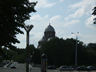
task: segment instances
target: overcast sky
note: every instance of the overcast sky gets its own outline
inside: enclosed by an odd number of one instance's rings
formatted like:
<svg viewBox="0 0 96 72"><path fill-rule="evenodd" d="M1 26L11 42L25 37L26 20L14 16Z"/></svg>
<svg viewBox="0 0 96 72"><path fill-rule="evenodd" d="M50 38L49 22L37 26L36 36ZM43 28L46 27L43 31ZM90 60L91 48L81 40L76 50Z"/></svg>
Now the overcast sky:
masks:
<svg viewBox="0 0 96 72"><path fill-rule="evenodd" d="M30 20L28 20L25 22L27 26L28 25L33 24L34 26L34 27L30 32L30 44L34 44L36 48L38 44L38 42L42 37L44 35L44 31L47 26L49 25L49 21L53 27L54 27L56 32L56 36L58 36L60 38L65 38L63 39L70 38L75 38L76 36L71 34L71 32L75 33L75 35L78 31L79 32L78 37L79 40L84 42L85 44L88 43L96 43L96 25L93 24L93 20L94 16L90 15L92 14L92 10L93 8L96 4L96 0L29 0L32 1L38 1L38 2L35 8L37 11L38 12L34 13L29 14L31 15ZM25 48L26 46L26 33L24 29L23 32L24 30L24 35L17 35L17 37L20 41L22 43L16 44L15 45L20 48Z"/></svg>

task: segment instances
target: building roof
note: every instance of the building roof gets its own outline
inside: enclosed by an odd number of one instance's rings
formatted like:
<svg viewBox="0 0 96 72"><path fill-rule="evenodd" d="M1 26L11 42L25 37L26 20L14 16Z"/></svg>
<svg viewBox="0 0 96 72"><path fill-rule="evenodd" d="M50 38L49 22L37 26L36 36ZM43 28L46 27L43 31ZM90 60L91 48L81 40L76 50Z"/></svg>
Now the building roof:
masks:
<svg viewBox="0 0 96 72"><path fill-rule="evenodd" d="M44 36L39 42L44 42L46 40Z"/></svg>
<svg viewBox="0 0 96 72"><path fill-rule="evenodd" d="M47 28L46 27L45 32L50 32L48 31L55 32L55 29L49 24Z"/></svg>

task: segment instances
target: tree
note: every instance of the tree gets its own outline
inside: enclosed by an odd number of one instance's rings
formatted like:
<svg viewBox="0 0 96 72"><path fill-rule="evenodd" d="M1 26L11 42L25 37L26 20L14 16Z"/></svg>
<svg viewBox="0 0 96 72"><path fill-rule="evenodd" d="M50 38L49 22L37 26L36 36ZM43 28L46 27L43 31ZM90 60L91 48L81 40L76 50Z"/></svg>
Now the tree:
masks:
<svg viewBox="0 0 96 72"><path fill-rule="evenodd" d="M47 42L42 46L41 50L45 53L47 54L48 60L48 64L51 65L58 65L56 66L61 65L73 65L74 63L74 55L75 51L74 53L75 49L74 51L75 47L75 43L76 41L72 39L68 39L64 40L64 39L55 38Z"/></svg>
<svg viewBox="0 0 96 72"><path fill-rule="evenodd" d="M95 65L96 65L96 43L89 43L86 47L86 51L87 51L86 55L86 59L88 60L84 61L88 63L86 64Z"/></svg>
<svg viewBox="0 0 96 72"><path fill-rule="evenodd" d="M0 0L0 49L2 46L9 47L13 47L13 44L18 43L20 43L18 39L16 38L16 34L24 34L22 33L24 32L19 29L25 27L23 25L26 20L30 18L30 17L29 13L33 12L37 12L36 11L34 8L37 2L33 2L31 3L27 0Z"/></svg>
<svg viewBox="0 0 96 72"><path fill-rule="evenodd" d="M94 7L92 15L96 15L96 7ZM96 18L94 18L94 24L96 24Z"/></svg>
<svg viewBox="0 0 96 72"><path fill-rule="evenodd" d="M48 65L54 65L58 66L63 65L75 65L75 52L76 44L76 40L71 38L72 39L65 39L67 40L57 38L53 38L55 39L52 39L44 44L43 45L41 49L40 48L41 52L43 52L47 54L48 61ZM83 44L83 42L78 40L77 43L78 41L77 48L78 48L77 51L78 55L77 53L77 64L80 65L89 65L96 64L95 60L96 62L96 60L95 56L94 56L96 53L94 54L92 53L94 52L90 53L87 51L93 51L93 50L89 50L89 48L87 46ZM96 46L94 46L94 50L96 48Z"/></svg>

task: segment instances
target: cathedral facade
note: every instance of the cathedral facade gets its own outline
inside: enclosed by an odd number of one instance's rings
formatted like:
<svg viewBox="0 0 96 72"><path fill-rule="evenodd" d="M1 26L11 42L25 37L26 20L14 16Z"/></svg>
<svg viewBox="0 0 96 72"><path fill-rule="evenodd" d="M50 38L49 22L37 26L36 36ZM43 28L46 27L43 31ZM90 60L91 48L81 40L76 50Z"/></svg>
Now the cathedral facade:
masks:
<svg viewBox="0 0 96 72"><path fill-rule="evenodd" d="M43 44L49 40L53 38L55 38L55 29L49 24L45 30L44 32L44 36L42 38L38 43L38 48L41 48L42 47L42 43Z"/></svg>

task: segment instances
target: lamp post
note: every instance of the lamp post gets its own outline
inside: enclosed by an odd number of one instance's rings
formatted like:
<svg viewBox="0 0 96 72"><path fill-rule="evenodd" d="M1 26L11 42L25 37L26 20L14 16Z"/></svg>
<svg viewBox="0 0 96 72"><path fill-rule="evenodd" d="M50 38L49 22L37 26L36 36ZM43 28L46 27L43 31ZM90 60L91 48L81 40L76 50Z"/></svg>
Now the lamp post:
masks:
<svg viewBox="0 0 96 72"><path fill-rule="evenodd" d="M28 50L29 44L29 33L33 27L33 25L26 25L28 26L24 25L24 28L26 32L26 72L29 72L29 61L30 57L29 54L29 48Z"/></svg>
<svg viewBox="0 0 96 72"><path fill-rule="evenodd" d="M75 33L72 32L71 34L74 34L76 37L76 43L75 54L75 66L79 65L78 64L78 62L77 59L78 61L77 57L78 53L77 52L78 48L77 47L78 43L77 39L78 41L78 36L79 32Z"/></svg>
<svg viewBox="0 0 96 72"><path fill-rule="evenodd" d="M47 72L47 57L45 53L44 52L41 56L41 72Z"/></svg>
<svg viewBox="0 0 96 72"><path fill-rule="evenodd" d="M8 55L8 48L6 48L6 63L7 65Z"/></svg>

